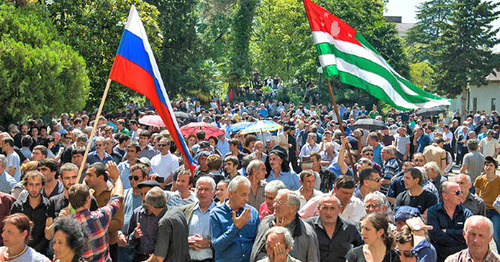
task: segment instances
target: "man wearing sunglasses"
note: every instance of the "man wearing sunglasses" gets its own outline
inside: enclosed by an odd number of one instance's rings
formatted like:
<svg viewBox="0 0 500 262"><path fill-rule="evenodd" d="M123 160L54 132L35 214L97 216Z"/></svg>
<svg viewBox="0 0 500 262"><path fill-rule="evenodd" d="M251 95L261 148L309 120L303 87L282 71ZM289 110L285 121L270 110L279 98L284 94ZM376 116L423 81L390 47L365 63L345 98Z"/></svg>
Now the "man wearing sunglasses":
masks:
<svg viewBox="0 0 500 262"><path fill-rule="evenodd" d="M122 229L118 231L118 242L119 246L118 248L120 261L133 261L135 249L127 246L127 240L128 236L126 234L129 228L130 220L135 209L143 204L141 197L141 190L138 186L138 184L146 180L147 180L149 173L145 165L132 165L129 169L129 176L125 178L129 181L130 188L124 190L124 216L123 225ZM122 173L120 176L123 178Z"/></svg>
<svg viewBox="0 0 500 262"><path fill-rule="evenodd" d="M363 203L365 198L368 194L373 193L381 197L382 198L388 214L392 213L391 207L389 202L384 194L379 191L381 187L381 182L382 180L378 173L375 169L369 168L361 171L359 175L359 186L356 187L354 191L353 196L359 198Z"/></svg>
<svg viewBox="0 0 500 262"><path fill-rule="evenodd" d="M170 149L171 141L166 138L161 138L157 145L159 149L160 153L151 159L151 165L153 169L157 171L159 176L165 179L161 186L163 188L172 182L173 174L179 166L178 158L170 153Z"/></svg>
<svg viewBox="0 0 500 262"><path fill-rule="evenodd" d="M433 227L429 232L429 236L438 253L438 262L444 261L448 256L468 247L467 246L462 233L464 226L465 220L473 215L469 210L461 205L463 193L459 185L454 182L446 181L441 184L440 193L441 191L442 202L429 208L427 215L427 223Z"/></svg>

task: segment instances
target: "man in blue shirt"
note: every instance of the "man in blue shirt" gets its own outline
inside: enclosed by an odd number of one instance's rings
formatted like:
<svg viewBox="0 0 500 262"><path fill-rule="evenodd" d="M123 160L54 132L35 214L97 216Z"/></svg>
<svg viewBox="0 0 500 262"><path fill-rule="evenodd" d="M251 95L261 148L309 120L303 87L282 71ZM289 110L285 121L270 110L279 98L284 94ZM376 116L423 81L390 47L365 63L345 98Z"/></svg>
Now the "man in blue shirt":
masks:
<svg viewBox="0 0 500 262"><path fill-rule="evenodd" d="M277 150L273 150L268 154L269 164L271 168L269 175L265 181L268 182L275 180L280 180L286 185L288 189L293 190L298 190L301 186L299 178L296 173L291 170L289 166L287 166L288 162L283 160L285 158L284 155Z"/></svg>
<svg viewBox="0 0 500 262"><path fill-rule="evenodd" d="M426 133L424 132L423 128L420 127L416 127L414 132L415 132L414 140L413 142L414 146L417 146L417 152L423 153L424 148L428 145L429 145L431 141L431 137Z"/></svg>
<svg viewBox="0 0 500 262"><path fill-rule="evenodd" d="M459 185L454 182L446 181L441 184L440 193L441 191L442 202L429 208L427 212L427 223L433 227L429 232L429 235L431 242L436 248L438 255L438 261L444 261L448 256L468 247L467 246L463 234L465 220L473 215L469 210L461 205L463 193Z"/></svg>
<svg viewBox="0 0 500 262"><path fill-rule="evenodd" d="M10 194L10 192L13 186L17 184L16 180L9 174L6 171L6 170L8 166L8 162L7 158L3 155L0 155L0 165L1 163L0 170L0 192L7 193L5 194Z"/></svg>
<svg viewBox="0 0 500 262"><path fill-rule="evenodd" d="M216 207L211 211L210 218L211 236L213 249L215 250L215 261L229 261L231 262L238 261L249 262L253 243L255 239L259 222L259 215L257 210L253 207L247 204L249 197L251 184L247 177L237 176L228 184L229 199L220 206Z"/></svg>
<svg viewBox="0 0 500 262"><path fill-rule="evenodd" d="M107 153L105 152L105 148L104 146L105 142L105 138L103 137L97 137L95 140L95 151L93 151L88 154L87 163L90 165L94 163L100 162L106 165L108 161L113 161L113 157Z"/></svg>
<svg viewBox="0 0 500 262"><path fill-rule="evenodd" d="M131 218L134 210L139 207L143 204L141 197L141 190L138 186L138 184L148 179L148 173L147 168L143 165L133 165L128 172L130 176L125 178L129 181L130 188L124 190L124 219L123 226L122 230L118 231L119 255L120 261L129 262L133 261L135 252L135 248L126 246L128 237L129 236L125 235L128 231Z"/></svg>
<svg viewBox="0 0 500 262"><path fill-rule="evenodd" d="M369 145L373 147L373 153L374 153L373 157L373 161L380 165L381 167L383 164L383 160L381 154L382 149L383 147L379 141L379 137L377 133L375 132L371 132L368 136L367 140L368 144Z"/></svg>

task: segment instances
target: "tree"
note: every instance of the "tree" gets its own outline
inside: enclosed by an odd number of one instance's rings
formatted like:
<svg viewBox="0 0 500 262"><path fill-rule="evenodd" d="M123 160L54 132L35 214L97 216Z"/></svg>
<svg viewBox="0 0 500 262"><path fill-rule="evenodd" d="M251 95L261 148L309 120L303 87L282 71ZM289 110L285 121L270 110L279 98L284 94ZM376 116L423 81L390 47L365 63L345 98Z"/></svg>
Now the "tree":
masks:
<svg viewBox="0 0 500 262"><path fill-rule="evenodd" d="M239 0L239 4L235 16L233 17L231 31L231 41L229 67L227 79L229 84L229 88L234 92L243 79L250 71L249 47L253 20L255 13L255 9L259 2L255 0Z"/></svg>
<svg viewBox="0 0 500 262"><path fill-rule="evenodd" d="M74 112L83 108L89 87L89 80L84 59L71 47L63 43L46 10L42 6L30 4L16 8L10 3L1 3L0 8L0 101L2 107L0 114L0 123L7 124L24 120L29 117L39 117L46 114L53 115L65 112Z"/></svg>
<svg viewBox="0 0 500 262"><path fill-rule="evenodd" d="M212 68L205 63L205 55L196 29L198 21L196 14L196 7L197 1L193 0L147 0L150 4L155 5L160 13L158 19L163 39L160 58L158 62L165 86L167 87L171 96L181 94L184 96L205 96L210 93L211 84L210 80Z"/></svg>
<svg viewBox="0 0 500 262"><path fill-rule="evenodd" d="M317 69L320 65L303 5L300 0L263 0L257 12L251 46L253 67L260 69L261 75L270 75L279 74L285 83L295 86L294 91L298 88L304 88L309 79L314 83L320 83ZM363 0L318 0L314 2L321 6L347 23L365 37L399 73L405 77L409 76L409 68L407 56L394 25L386 22L383 16L384 5L383 1ZM352 99L354 92L356 98L368 96L367 92L357 89L353 91L350 87L336 83L340 88L335 90L337 101ZM325 84L319 86L320 102L327 104L330 100ZM371 101L369 97L366 101Z"/></svg>
<svg viewBox="0 0 500 262"><path fill-rule="evenodd" d="M47 1L46 5L58 30L68 44L78 51L85 59L89 73L91 87L86 107L91 110L99 105L108 78L131 5L135 5L144 25L154 53L158 57L161 44L160 32L157 21L159 13L155 6L139 0L104 0L100 1L80 0L67 0L65 1ZM105 106L109 110L121 108L129 97L138 94L130 89L113 82L109 91Z"/></svg>
<svg viewBox="0 0 500 262"><path fill-rule="evenodd" d="M492 49L495 45L500 43L500 39L496 38L496 34L500 29L493 30L491 23L499 17L500 12L494 10L500 6L498 2L494 4L490 1L472 0L464 0L456 4L454 10L455 10L450 18L451 23L447 25L442 37L440 39L439 44L443 47L437 56L438 60L436 67L437 74L435 85L438 91L452 98L460 94L462 95L462 115L465 115L467 94L469 86L480 86L488 84L486 78L489 74L494 73L495 68L500 68L500 54L492 54Z"/></svg>
<svg viewBox="0 0 500 262"><path fill-rule="evenodd" d="M405 36L406 43L410 46L409 50L413 62L426 61L432 64L437 63L436 52L442 48L438 43L446 27L450 22L450 18L453 11L453 6L458 0L431 0L418 5L417 17L418 21L416 25L409 30Z"/></svg>

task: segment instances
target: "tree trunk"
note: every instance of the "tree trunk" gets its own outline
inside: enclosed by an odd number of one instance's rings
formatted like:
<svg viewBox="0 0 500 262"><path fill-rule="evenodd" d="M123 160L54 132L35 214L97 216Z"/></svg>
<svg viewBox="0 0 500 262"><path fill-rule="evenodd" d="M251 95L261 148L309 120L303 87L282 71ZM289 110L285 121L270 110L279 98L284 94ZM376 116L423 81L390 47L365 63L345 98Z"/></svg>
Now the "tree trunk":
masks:
<svg viewBox="0 0 500 262"><path fill-rule="evenodd" d="M460 109L461 116L462 121L465 120L468 112L467 111L467 107L468 89L469 91L468 87L467 87L462 90L461 99L461 111Z"/></svg>

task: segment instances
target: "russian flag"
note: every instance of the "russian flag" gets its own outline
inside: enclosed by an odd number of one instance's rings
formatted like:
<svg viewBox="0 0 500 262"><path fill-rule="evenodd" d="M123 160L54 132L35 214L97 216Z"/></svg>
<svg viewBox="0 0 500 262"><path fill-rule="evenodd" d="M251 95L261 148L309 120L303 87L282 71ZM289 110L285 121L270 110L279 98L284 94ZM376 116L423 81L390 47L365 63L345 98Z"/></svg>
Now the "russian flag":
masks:
<svg viewBox="0 0 500 262"><path fill-rule="evenodd" d="M116 56L110 74L109 79L116 81L142 94L147 97L163 120L177 147L189 162L190 170L194 171L193 159L181 134L179 126L175 118L169 98L164 86L157 64L150 45L142 22L134 5L132 5Z"/></svg>

